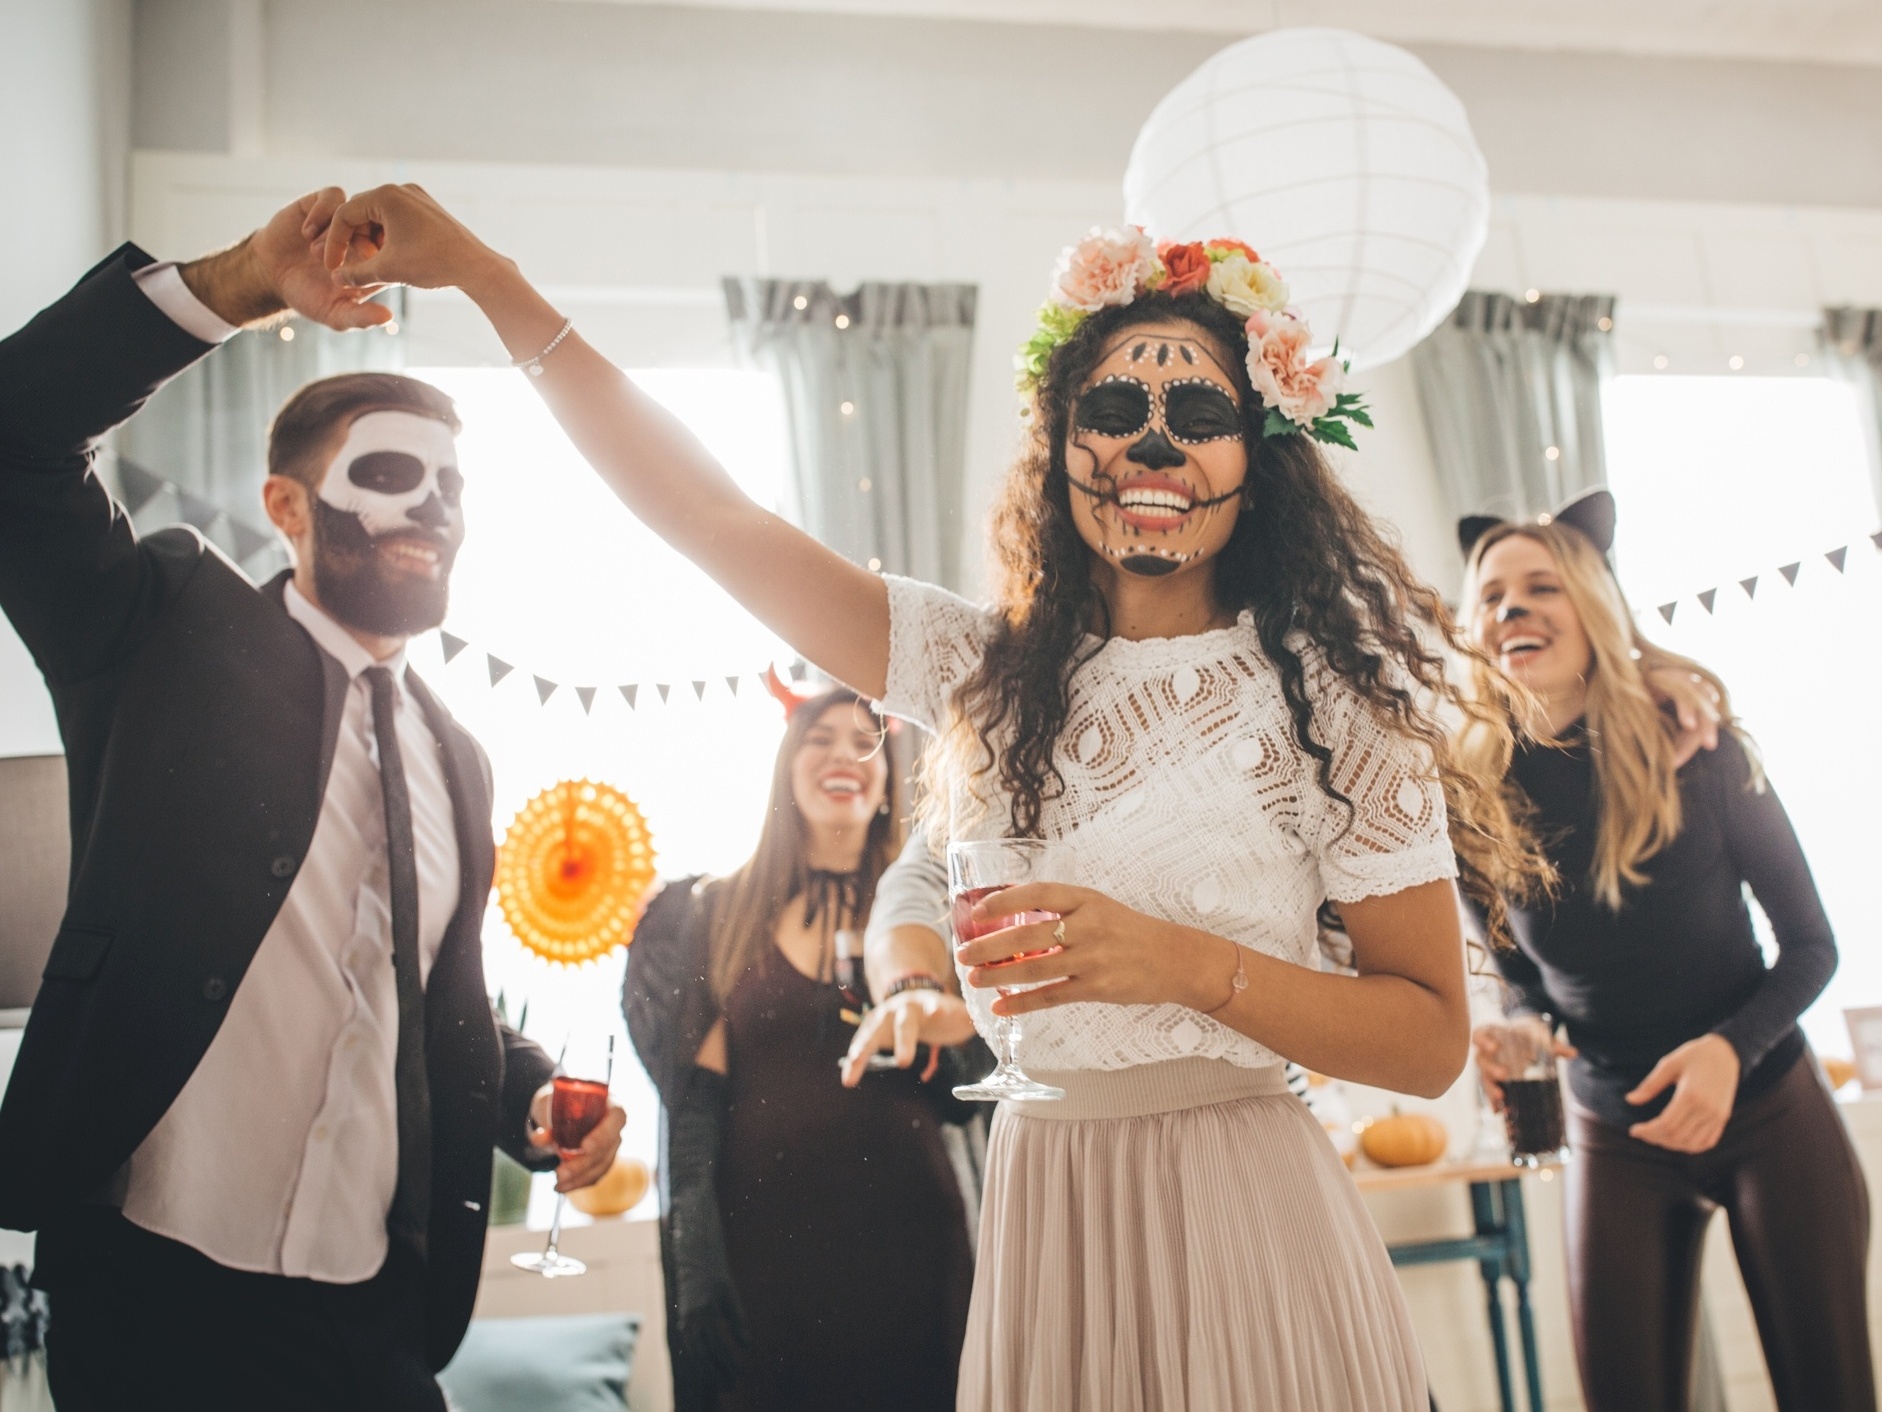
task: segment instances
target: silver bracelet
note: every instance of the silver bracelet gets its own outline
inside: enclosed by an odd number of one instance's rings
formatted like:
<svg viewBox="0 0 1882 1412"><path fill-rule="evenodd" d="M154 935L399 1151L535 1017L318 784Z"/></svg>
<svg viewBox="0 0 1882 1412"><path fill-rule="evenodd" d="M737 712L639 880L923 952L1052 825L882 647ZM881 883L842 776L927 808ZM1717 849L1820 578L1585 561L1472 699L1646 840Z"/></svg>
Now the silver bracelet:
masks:
<svg viewBox="0 0 1882 1412"><path fill-rule="evenodd" d="M565 320L559 331L539 353L529 358L512 361L512 368L527 370L530 376L539 377L543 376L542 360L555 350L573 331L573 321L572 317Z"/></svg>

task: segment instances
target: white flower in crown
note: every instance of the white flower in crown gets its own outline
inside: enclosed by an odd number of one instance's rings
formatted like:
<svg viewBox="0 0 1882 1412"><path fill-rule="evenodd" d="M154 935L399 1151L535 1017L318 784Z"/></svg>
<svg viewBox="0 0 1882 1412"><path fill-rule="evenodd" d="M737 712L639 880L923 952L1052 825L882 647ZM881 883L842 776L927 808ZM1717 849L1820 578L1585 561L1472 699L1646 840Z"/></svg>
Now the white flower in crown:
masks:
<svg viewBox="0 0 1882 1412"><path fill-rule="evenodd" d="M1132 302L1160 270L1155 244L1137 227L1094 228L1083 240L1062 252L1054 277L1051 298L1060 305L1087 312Z"/></svg>
<svg viewBox="0 0 1882 1412"><path fill-rule="evenodd" d="M1277 411L1298 429L1313 430L1316 423L1340 406L1346 368L1335 356L1309 361L1306 355L1311 339L1310 327L1292 309L1276 313L1259 309L1250 315L1246 324L1250 347L1246 365L1252 384L1271 411Z"/></svg>
<svg viewBox="0 0 1882 1412"><path fill-rule="evenodd" d="M1231 252L1211 265L1206 287L1207 293L1230 311L1245 318L1259 311L1278 313L1286 308L1290 296L1288 287L1273 266L1263 261L1252 261L1240 252Z"/></svg>

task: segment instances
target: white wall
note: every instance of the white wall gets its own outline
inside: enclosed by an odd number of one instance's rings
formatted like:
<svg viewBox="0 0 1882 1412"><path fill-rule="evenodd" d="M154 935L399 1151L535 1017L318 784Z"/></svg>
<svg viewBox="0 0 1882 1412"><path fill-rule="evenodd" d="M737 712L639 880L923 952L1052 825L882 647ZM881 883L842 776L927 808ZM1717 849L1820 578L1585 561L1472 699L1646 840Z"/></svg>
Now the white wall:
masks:
<svg viewBox="0 0 1882 1412"><path fill-rule="evenodd" d="M12 330L63 290L117 242L124 225L130 60L130 9L128 0L0 0L0 183L7 196L0 211L0 330ZM0 757L60 750L50 702L21 642L0 618Z"/></svg>

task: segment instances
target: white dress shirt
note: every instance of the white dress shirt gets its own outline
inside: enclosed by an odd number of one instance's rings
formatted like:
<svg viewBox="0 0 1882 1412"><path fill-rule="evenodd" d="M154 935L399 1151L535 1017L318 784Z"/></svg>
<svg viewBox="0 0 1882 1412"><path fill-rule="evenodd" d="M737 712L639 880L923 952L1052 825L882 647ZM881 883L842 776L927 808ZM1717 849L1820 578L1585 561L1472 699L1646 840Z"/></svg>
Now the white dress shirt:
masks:
<svg viewBox="0 0 1882 1412"><path fill-rule="evenodd" d="M332 769L309 850L210 1047L169 1110L132 1157L124 1216L145 1229L182 1242L230 1268L346 1284L369 1279L384 1261L398 1162L396 1059L398 1008L392 956L386 831L369 686L362 673L376 662L354 638L289 584L286 610L350 676ZM397 684L395 716L412 809L418 883L421 976L426 978L460 900L459 849L439 744L405 686L403 653L386 662Z"/></svg>

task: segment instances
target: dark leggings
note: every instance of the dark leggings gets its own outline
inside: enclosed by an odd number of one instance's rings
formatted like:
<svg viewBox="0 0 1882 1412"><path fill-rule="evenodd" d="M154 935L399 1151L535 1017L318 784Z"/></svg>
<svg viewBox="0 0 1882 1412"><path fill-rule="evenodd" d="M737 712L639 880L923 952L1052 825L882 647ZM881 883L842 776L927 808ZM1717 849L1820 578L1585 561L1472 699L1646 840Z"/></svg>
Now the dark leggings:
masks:
<svg viewBox="0 0 1882 1412"><path fill-rule="evenodd" d="M1869 1222L1868 1192L1852 1145L1813 1058L1807 1052L1774 1087L1740 1104L1715 1149L1691 1156L1654 1147L1577 1107L1571 1111L1572 1160L1567 1177L1569 1276L1578 1361L1588 1412L1688 1412L1703 1237L1714 1207L1724 1207L1781 1412L1874 1412L1876 1404L1868 1335L1865 1269Z"/></svg>

